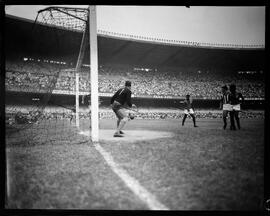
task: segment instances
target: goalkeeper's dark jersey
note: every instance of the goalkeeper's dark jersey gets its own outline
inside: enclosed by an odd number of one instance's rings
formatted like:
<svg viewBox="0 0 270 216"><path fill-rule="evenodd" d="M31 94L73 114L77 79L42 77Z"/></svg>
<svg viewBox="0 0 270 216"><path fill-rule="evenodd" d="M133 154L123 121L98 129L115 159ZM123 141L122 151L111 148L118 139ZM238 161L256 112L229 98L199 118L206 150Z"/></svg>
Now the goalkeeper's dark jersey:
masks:
<svg viewBox="0 0 270 216"><path fill-rule="evenodd" d="M126 104L130 107L132 106L131 99L131 93L130 89L129 89L125 87L120 89L113 95L113 97L111 99L111 104L115 101L119 102L121 105L125 105Z"/></svg>

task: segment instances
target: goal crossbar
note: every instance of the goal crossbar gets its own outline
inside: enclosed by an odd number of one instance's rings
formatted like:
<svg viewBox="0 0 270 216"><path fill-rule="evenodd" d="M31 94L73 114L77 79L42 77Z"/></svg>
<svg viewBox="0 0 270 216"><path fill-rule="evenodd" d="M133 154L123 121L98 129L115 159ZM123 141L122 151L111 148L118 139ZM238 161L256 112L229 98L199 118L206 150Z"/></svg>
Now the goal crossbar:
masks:
<svg viewBox="0 0 270 216"><path fill-rule="evenodd" d="M79 8L75 7L77 8L67 7L63 7L59 6L57 7L47 7L43 9L38 11L38 14L44 11L48 10L52 10L56 9L57 10L61 9L73 11L78 11L85 12L87 11L88 13L89 9L87 8Z"/></svg>
<svg viewBox="0 0 270 216"><path fill-rule="evenodd" d="M89 8L82 8L62 7L48 7L38 11L38 13L36 17L36 21L39 23L44 24L50 26L55 26L63 28L70 30L75 30L84 31L86 26L86 24L88 17L89 12Z"/></svg>

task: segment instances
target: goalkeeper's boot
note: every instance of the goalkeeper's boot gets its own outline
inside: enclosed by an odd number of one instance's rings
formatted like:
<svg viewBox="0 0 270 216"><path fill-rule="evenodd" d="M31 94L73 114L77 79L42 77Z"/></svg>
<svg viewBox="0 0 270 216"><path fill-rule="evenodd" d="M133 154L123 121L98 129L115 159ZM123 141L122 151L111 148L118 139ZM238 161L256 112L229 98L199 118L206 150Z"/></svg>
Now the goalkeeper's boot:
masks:
<svg viewBox="0 0 270 216"><path fill-rule="evenodd" d="M114 137L123 137L122 133L121 135L119 131L119 134L117 131L114 135Z"/></svg>
<svg viewBox="0 0 270 216"><path fill-rule="evenodd" d="M124 134L124 132L122 131L118 132L121 134Z"/></svg>

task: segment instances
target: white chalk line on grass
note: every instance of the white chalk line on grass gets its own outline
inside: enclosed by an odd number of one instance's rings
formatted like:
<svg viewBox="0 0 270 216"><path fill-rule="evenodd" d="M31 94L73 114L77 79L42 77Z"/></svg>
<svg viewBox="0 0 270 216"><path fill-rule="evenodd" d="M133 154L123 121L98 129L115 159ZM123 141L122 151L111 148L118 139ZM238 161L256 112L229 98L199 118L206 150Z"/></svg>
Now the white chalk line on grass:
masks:
<svg viewBox="0 0 270 216"><path fill-rule="evenodd" d="M10 161L8 157L8 154L7 157L6 164L7 162L6 171L6 187L7 197L9 200L10 196ZM6 154L8 153L7 151Z"/></svg>
<svg viewBox="0 0 270 216"><path fill-rule="evenodd" d="M133 192L135 194L144 202L145 202L150 210L169 210L168 208L157 200L154 195L153 195L149 192L142 186L140 184L137 180L132 177L123 169L116 163L114 161L112 156L107 152L97 143L94 144L94 145L96 149L103 157L107 163L111 168L120 178Z"/></svg>

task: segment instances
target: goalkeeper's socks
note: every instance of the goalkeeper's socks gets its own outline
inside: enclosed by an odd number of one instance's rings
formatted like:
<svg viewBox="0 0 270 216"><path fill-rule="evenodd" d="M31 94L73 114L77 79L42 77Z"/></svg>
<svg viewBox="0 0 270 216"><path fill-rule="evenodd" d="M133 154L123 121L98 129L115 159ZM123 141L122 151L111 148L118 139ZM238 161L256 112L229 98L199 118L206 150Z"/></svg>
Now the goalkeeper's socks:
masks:
<svg viewBox="0 0 270 216"><path fill-rule="evenodd" d="M195 116L193 115L191 115L193 120L194 126L195 127L197 127L196 124Z"/></svg>
<svg viewBox="0 0 270 216"><path fill-rule="evenodd" d="M236 121L239 131L241 129L240 124L240 120L238 118Z"/></svg>
<svg viewBox="0 0 270 216"><path fill-rule="evenodd" d="M186 119L187 115L185 114L182 121L182 126L184 126L184 123Z"/></svg>

